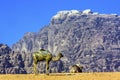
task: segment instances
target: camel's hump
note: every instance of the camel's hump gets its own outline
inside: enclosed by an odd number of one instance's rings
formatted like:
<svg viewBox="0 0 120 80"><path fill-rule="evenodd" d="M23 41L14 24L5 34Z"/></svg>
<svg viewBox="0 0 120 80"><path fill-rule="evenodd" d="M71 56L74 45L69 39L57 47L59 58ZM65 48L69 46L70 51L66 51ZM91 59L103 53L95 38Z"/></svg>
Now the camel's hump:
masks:
<svg viewBox="0 0 120 80"><path fill-rule="evenodd" d="M44 49L40 49L40 51L47 51Z"/></svg>
<svg viewBox="0 0 120 80"><path fill-rule="evenodd" d="M50 53L48 50L40 49L40 52L44 54L46 54Z"/></svg>

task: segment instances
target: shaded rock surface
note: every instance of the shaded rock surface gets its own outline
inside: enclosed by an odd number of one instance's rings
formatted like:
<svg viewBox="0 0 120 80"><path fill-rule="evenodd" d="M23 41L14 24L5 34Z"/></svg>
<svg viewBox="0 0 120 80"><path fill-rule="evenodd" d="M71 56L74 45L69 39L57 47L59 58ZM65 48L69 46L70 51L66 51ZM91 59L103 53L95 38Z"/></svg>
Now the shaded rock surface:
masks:
<svg viewBox="0 0 120 80"><path fill-rule="evenodd" d="M22 57L20 53L16 53L12 52L13 51L9 48L11 47L8 47L8 46L4 44L0 44L0 74L8 74L12 73L13 74L17 73L18 74L22 73L26 73L26 70L24 68L24 62L22 61Z"/></svg>
<svg viewBox="0 0 120 80"><path fill-rule="evenodd" d="M101 14L95 13L89 10L82 11L72 10L70 11L61 11L56 14L51 20L51 21L49 25L44 27L40 31L35 33L29 32L24 35L22 39L21 39L16 43L12 46L12 51L14 51L14 54L10 52L10 56L11 55L17 56L15 57L12 56L10 60L11 62L13 59L13 63L9 62L9 60L6 61L8 61L7 65L10 63L9 67L13 66L18 66L23 72L24 70L28 73L33 73L32 67L33 68L32 62L33 62L32 56L33 52L37 51L43 48L50 51L53 55L57 55L58 52L62 52L64 56L60 61L56 62L51 62L50 65L50 72L68 72L69 70L69 66L76 64L81 64L84 68L83 67L83 72L91 72L116 71L120 71L120 17L119 15L111 14ZM45 71L45 63L41 61L38 65L38 69L40 73L44 73ZM4 53L4 55L8 55L6 54ZM3 68L3 72L5 72Z"/></svg>

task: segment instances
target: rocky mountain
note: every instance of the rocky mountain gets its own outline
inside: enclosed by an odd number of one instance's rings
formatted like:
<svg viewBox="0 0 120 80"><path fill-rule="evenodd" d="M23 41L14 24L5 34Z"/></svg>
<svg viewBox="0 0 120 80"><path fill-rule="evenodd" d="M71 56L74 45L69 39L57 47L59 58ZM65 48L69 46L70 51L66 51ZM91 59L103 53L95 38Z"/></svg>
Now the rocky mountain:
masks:
<svg viewBox="0 0 120 80"><path fill-rule="evenodd" d="M60 61L52 63L51 61L50 66L50 71L53 72L67 72L69 71L69 67L74 64L80 64L84 66L83 72L93 72L112 71L120 71L120 16L116 14L100 14L96 12L92 12L90 9L82 11L75 10L65 11L61 11L51 18L51 21L49 25L44 27L38 32L35 33L29 32L24 35L22 39L21 39L16 43L12 46L12 51L16 57L18 53L21 57L16 59L22 61L20 64L25 65L23 66L18 65L18 67L23 69L24 70L28 73L33 73L32 67L33 68L32 62L33 62L32 56L33 52L37 51L43 48L50 51L53 55L57 55L58 52L62 52L64 56ZM45 71L45 64L44 62L40 62L38 66L39 72L44 73ZM17 61L15 60L13 59L13 61ZM12 53L9 54L12 55Z"/></svg>
<svg viewBox="0 0 120 80"><path fill-rule="evenodd" d="M0 74L8 74L13 73L11 74L20 73L26 73L25 69L24 68L24 62L22 61L22 57L20 53L14 53L11 49L11 48L4 44L0 44Z"/></svg>

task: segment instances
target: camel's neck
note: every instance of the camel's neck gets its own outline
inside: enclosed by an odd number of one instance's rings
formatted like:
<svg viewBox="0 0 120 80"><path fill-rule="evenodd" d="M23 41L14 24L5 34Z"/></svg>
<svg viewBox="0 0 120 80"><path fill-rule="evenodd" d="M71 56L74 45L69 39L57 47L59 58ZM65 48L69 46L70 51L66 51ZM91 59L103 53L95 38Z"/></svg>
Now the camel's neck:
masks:
<svg viewBox="0 0 120 80"><path fill-rule="evenodd" d="M56 61L60 60L61 57L59 56L54 56L56 57L52 57L52 61Z"/></svg>

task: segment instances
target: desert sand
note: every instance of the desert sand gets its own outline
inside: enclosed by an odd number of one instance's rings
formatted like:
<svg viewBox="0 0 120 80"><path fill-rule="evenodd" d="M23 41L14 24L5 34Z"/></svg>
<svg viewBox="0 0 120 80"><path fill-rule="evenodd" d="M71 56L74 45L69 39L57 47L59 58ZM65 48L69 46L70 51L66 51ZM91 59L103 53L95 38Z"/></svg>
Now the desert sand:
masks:
<svg viewBox="0 0 120 80"><path fill-rule="evenodd" d="M120 80L120 72L97 72L99 73L96 72L94 73L71 73L73 74L69 73L51 73L50 75L40 74L36 75L32 74L1 74L0 76L0 80Z"/></svg>

